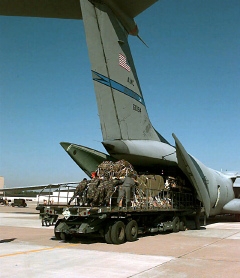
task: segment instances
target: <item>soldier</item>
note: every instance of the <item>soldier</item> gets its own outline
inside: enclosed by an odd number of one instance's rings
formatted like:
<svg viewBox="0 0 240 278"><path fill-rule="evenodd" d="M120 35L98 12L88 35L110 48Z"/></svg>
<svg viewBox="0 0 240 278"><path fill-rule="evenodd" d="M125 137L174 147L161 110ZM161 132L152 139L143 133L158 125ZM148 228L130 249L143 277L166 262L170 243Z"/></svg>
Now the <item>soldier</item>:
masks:
<svg viewBox="0 0 240 278"><path fill-rule="evenodd" d="M101 179L100 180L99 184L95 193L95 195L93 199L93 203L94 205L98 205L100 206L105 205L104 201L105 197L105 190L107 187L109 183L109 180L107 175L106 175Z"/></svg>
<svg viewBox="0 0 240 278"><path fill-rule="evenodd" d="M69 206L76 196L77 196L77 205L80 206L80 201L81 201L83 205L85 201L83 197L84 190L85 190L88 184L88 182L86 178L84 178L79 184L76 188L76 189L73 195L69 201L68 204Z"/></svg>
<svg viewBox="0 0 240 278"><path fill-rule="evenodd" d="M5 198L4 203L4 205L9 206L9 202L8 202L7 198Z"/></svg>
<svg viewBox="0 0 240 278"><path fill-rule="evenodd" d="M130 205L130 201L131 189L133 193L135 190L135 185L137 182L137 176L134 174L129 174L124 180L123 184L119 187L119 193L118 197L117 202L120 208L121 206L122 208L122 203L124 195L126 196L126 206Z"/></svg>
<svg viewBox="0 0 240 278"><path fill-rule="evenodd" d="M120 181L122 180L115 178L117 179L110 179L108 183L105 188L105 201L106 205L110 205L110 200L116 188L116 186L117 186L123 183L123 181Z"/></svg>
<svg viewBox="0 0 240 278"><path fill-rule="evenodd" d="M88 185L87 196L87 204L89 205L93 205L93 201L95 196L96 195L98 186L100 182L100 180L96 175L92 175L92 179Z"/></svg>

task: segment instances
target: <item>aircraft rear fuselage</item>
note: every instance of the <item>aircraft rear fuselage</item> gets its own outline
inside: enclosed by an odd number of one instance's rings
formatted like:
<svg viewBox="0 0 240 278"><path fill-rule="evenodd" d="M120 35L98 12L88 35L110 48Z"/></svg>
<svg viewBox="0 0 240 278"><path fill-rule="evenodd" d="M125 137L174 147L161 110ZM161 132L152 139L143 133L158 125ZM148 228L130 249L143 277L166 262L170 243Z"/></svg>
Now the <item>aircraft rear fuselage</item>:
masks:
<svg viewBox="0 0 240 278"><path fill-rule="evenodd" d="M128 41L128 36L132 28L126 23L131 21L135 27L134 21L125 19L131 17L132 10L142 6L135 1L133 6L120 2L115 1L112 7L113 1L92 1L80 0L81 9L83 18L86 36L97 103L104 146L112 159L124 159L130 162L137 169L143 168L147 171L155 169L159 175L162 169L167 180L167 173L175 172L184 178L196 195L198 199L203 204L206 216L227 212L237 211L234 205L239 201L229 204L234 198L233 185L233 179L207 167L188 153L174 134L175 147L171 146L154 128L149 118L130 48ZM66 150L70 155L86 172L103 159L103 155L98 156L94 150L86 150L81 146L72 146ZM137 1L150 4L156 1ZM240 214L240 203L237 209ZM85 159L81 159L80 152Z"/></svg>

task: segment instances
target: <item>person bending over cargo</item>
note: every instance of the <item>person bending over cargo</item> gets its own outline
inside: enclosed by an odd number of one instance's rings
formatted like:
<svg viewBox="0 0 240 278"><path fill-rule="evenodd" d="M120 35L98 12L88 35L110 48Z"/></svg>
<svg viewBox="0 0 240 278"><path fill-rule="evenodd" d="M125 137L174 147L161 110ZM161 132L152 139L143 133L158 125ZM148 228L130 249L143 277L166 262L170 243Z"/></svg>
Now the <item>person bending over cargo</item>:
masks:
<svg viewBox="0 0 240 278"><path fill-rule="evenodd" d="M68 204L69 206L73 200L77 197L77 205L80 206L80 201L83 205L86 201L83 195L84 191L87 187L88 183L88 181L85 177L79 184L76 188L76 189L73 195L69 201Z"/></svg>
<svg viewBox="0 0 240 278"><path fill-rule="evenodd" d="M110 179L108 182L108 183L105 188L105 203L107 206L110 205L110 201L111 199L111 203L112 205L112 201L111 198L116 189L117 186L123 183L123 181L117 178L113 179ZM116 203L116 198L115 201Z"/></svg>
<svg viewBox="0 0 240 278"><path fill-rule="evenodd" d="M90 205L92 206L93 205L93 201L95 196L97 193L98 188L100 181L100 180L97 176L93 176L92 179L88 185L87 194L87 203L88 207Z"/></svg>
<svg viewBox="0 0 240 278"><path fill-rule="evenodd" d="M119 193L117 201L119 207L122 207L122 202L125 195L126 195L126 206L131 206L130 198L131 194L131 190L132 191L134 195L135 190L135 186L137 182L137 176L133 174L129 174L124 180L122 185L119 186Z"/></svg>
<svg viewBox="0 0 240 278"><path fill-rule="evenodd" d="M103 178L100 178L100 181L95 193L92 204L95 206L101 206L105 205L104 201L105 197L105 190L107 187L109 183L109 178L106 174Z"/></svg>

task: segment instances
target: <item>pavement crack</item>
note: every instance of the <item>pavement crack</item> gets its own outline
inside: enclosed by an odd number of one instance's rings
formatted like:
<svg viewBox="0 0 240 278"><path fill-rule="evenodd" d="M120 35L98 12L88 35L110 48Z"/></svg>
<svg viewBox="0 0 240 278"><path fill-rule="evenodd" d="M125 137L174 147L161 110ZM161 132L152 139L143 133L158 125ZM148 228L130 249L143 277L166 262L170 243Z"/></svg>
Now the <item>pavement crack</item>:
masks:
<svg viewBox="0 0 240 278"><path fill-rule="evenodd" d="M182 258L197 251L204 249L210 246L226 239L229 238L229 237L239 233L239 231L238 231L234 233L229 236L229 235L227 236L214 241L201 247L195 249L191 251L177 257L175 258Z"/></svg>

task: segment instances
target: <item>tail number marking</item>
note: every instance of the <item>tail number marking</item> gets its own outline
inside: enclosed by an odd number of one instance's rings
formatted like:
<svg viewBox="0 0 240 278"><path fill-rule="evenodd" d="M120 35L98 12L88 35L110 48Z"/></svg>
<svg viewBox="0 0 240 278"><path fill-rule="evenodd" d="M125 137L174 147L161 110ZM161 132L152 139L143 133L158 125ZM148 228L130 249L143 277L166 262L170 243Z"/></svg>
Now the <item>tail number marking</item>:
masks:
<svg viewBox="0 0 240 278"><path fill-rule="evenodd" d="M134 86L134 80L129 77L128 76L127 82L133 86Z"/></svg>
<svg viewBox="0 0 240 278"><path fill-rule="evenodd" d="M134 104L133 105L133 110L138 112L141 113L141 108L138 106Z"/></svg>

